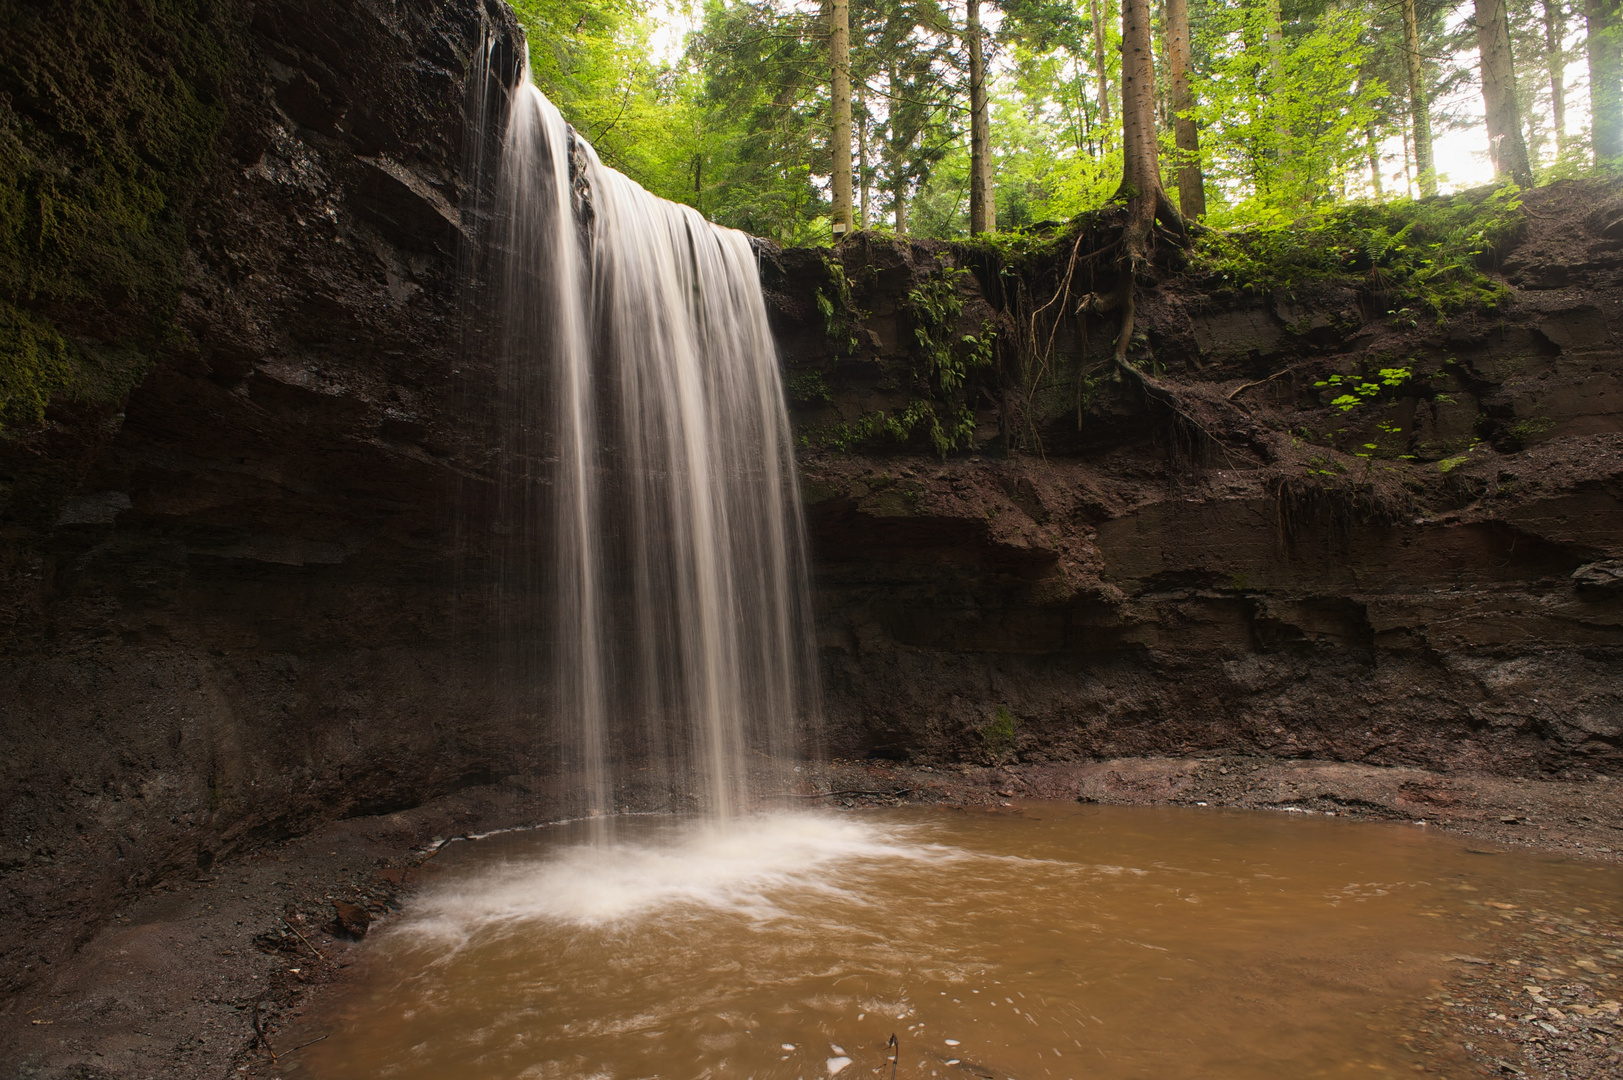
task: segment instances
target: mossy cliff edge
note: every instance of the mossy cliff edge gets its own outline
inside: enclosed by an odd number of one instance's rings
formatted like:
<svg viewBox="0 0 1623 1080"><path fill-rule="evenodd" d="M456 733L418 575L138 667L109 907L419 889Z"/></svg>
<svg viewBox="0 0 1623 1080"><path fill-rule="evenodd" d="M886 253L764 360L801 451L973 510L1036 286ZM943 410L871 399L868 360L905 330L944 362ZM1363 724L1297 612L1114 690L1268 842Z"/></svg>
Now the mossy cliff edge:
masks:
<svg viewBox="0 0 1623 1080"><path fill-rule="evenodd" d="M0 437L15 438L43 420L52 401L117 407L157 356L187 348L186 336L174 321L183 283L188 208L217 162L216 144L226 117L226 89L239 53L233 6L218 0L3 0L0 8L0 200Z"/></svg>

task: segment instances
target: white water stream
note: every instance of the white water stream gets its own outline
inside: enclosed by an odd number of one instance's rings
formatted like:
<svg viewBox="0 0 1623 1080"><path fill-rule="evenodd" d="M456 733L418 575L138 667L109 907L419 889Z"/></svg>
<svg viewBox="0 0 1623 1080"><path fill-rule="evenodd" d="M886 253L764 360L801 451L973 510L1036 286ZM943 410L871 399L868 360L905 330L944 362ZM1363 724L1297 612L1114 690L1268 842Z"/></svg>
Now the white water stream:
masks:
<svg viewBox="0 0 1623 1080"><path fill-rule="evenodd" d="M728 819L751 805L761 784L781 790L787 783L786 763L805 750L817 716L803 533L790 437L776 355L749 237L714 226L690 208L659 199L603 163L526 77L510 99L492 209L489 321L501 378L498 587L505 693L517 716L555 722L561 774L575 778L579 813L599 821L598 839L606 839L627 784L665 789L667 807ZM550 607L550 623L537 633L533 612Z"/></svg>

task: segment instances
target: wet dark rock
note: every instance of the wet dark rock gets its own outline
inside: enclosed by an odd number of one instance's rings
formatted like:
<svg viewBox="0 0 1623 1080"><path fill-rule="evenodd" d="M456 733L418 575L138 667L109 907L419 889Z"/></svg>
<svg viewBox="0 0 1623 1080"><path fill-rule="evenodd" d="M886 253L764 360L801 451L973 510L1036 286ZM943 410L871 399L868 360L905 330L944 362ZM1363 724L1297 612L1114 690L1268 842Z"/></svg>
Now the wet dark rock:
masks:
<svg viewBox="0 0 1623 1080"><path fill-rule="evenodd" d="M1441 327L1394 322L1350 285L1256 295L1207 293L1168 273L1138 313L1161 396L1152 399L1109 367L1112 312L1059 320L1036 387L1004 325L999 364L970 371L975 428L969 449L941 460L921 440L842 443L832 437L880 408L896 415L932 394L916 349L913 291L952 260L975 268L977 284L951 333L976 333L995 309L1004 278L941 246L861 237L838 249L851 295L834 327L810 299L834 287L819 255L786 250L763 262L803 449L832 749L900 761L981 761L985 730L1001 707L1015 718L1014 750L1025 763L1123 755L1225 751L1519 773L1623 770L1623 594L1615 588L1623 547L1623 264L1577 265L1595 242L1583 219L1590 206L1619 202L1615 182L1529 192L1529 226L1504 254L1507 270L1569 265L1562 289L1518 292L1491 317L1466 314ZM1415 377L1371 407L1333 408L1327 381L1402 362ZM1025 266L1035 296L1058 286L1065 253Z"/></svg>
<svg viewBox="0 0 1623 1080"><path fill-rule="evenodd" d="M1615 593L1623 590L1623 561L1611 561L1586 564L1573 572L1571 579L1579 590Z"/></svg>
<svg viewBox="0 0 1623 1080"><path fill-rule="evenodd" d="M338 930L354 939L358 940L365 937L369 929L372 917L366 907L343 901L334 901L332 906L335 914L335 923Z"/></svg>
<svg viewBox="0 0 1623 1080"><path fill-rule="evenodd" d="M481 368L460 358L458 251L463 200L463 93L482 22L504 35L496 67L507 78L520 51L510 12L477 0L169 4L157 2L163 27L198 25L202 43L152 38L148 7L101 6L143 71L177 69L172 93L208 92L220 113L186 200L176 196L174 329L161 336L92 304L52 309L61 331L148 358L125 395L105 407L55 400L37 428L7 420L0 451L0 793L0 991L24 985L87 939L119 903L176 876L343 815L399 808L525 767L539 748L525 731L509 731L490 706L479 637L452 636L458 601L479 607L479 552L471 551L458 585L454 520L460 494L477 503L487 458L480 426ZM41 33L58 51L43 62L105 73L110 36ZM0 94L29 131L78 131L52 111L75 103ZM229 57L230 79L198 90L182 61L201 52ZM69 19L73 5L35 5ZM220 16L190 22L192 8Z"/></svg>

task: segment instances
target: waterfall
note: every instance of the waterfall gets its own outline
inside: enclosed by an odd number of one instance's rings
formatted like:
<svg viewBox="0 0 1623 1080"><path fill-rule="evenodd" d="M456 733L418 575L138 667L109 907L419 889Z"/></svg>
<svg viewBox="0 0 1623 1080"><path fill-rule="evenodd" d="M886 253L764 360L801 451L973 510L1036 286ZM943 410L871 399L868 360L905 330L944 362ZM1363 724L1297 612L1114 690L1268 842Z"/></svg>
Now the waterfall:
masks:
<svg viewBox="0 0 1623 1080"><path fill-rule="evenodd" d="M483 339L498 378L494 557L501 697L520 721L553 724L558 762L576 812L604 821L635 802L730 817L788 783L787 768L814 735L817 707L804 530L781 382L750 237L712 225L693 209L660 199L605 165L526 76L508 99L505 133L487 202L487 256L481 270Z"/></svg>

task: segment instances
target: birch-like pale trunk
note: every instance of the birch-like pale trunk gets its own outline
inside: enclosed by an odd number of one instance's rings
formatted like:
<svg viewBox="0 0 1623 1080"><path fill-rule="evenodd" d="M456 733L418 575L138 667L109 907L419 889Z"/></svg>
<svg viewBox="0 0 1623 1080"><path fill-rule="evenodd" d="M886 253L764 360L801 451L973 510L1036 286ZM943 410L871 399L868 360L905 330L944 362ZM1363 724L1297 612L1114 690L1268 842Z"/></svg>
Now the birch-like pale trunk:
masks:
<svg viewBox="0 0 1623 1080"><path fill-rule="evenodd" d="M1479 50L1489 149L1496 176L1509 178L1522 187L1531 187L1533 182L1530 163L1523 134L1509 30L1506 0L1475 0L1476 28Z"/></svg>
<svg viewBox="0 0 1623 1080"><path fill-rule="evenodd" d="M1406 68L1415 163L1419 174L1419 187L1423 197L1434 196L1438 191L1433 161L1431 130L1429 116L1429 92L1427 88L1419 34L1416 0L1403 0L1403 14Z"/></svg>

